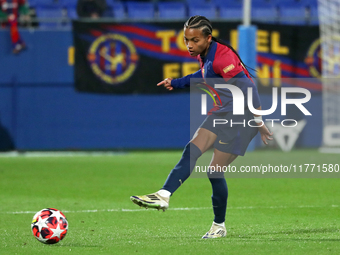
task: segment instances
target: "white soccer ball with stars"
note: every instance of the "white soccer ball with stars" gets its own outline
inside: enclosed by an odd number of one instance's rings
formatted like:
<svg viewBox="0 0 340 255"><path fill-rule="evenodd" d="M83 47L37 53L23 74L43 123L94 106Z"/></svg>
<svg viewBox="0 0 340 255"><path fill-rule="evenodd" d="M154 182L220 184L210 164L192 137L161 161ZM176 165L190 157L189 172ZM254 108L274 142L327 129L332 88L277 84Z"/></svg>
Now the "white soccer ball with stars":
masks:
<svg viewBox="0 0 340 255"><path fill-rule="evenodd" d="M35 214L32 221L31 227L33 234L37 240L45 244L53 244L57 243L62 240L65 236L68 230L68 223L66 218L64 214L60 211L56 209L52 208L43 209Z"/></svg>

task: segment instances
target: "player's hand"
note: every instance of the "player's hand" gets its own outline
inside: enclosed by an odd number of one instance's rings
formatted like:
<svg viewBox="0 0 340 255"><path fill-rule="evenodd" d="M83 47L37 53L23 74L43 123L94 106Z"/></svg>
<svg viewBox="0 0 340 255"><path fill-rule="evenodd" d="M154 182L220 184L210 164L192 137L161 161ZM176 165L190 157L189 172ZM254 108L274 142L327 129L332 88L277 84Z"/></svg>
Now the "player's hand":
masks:
<svg viewBox="0 0 340 255"><path fill-rule="evenodd" d="M170 91L174 89L173 88L171 85L172 78L167 78L157 84L157 86L159 86L163 85L164 87Z"/></svg>
<svg viewBox="0 0 340 255"><path fill-rule="evenodd" d="M260 135L261 133L261 138L264 144L268 145L267 139L268 140L273 140L273 138L271 137L273 134L273 132L270 132L264 123L263 124L263 125L258 127L259 129ZM259 123L259 125L261 124L263 123Z"/></svg>

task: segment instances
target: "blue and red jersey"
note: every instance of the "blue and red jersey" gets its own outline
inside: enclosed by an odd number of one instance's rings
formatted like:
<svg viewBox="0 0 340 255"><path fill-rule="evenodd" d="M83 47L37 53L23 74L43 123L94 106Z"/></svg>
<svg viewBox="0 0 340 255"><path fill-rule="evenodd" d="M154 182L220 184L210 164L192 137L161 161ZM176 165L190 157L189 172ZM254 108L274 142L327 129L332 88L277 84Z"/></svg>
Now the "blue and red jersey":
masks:
<svg viewBox="0 0 340 255"><path fill-rule="evenodd" d="M245 110L247 107L247 91L248 87L253 87L253 105L255 109L261 106L256 84L255 85L248 72L241 62L237 55L227 46L214 41L212 41L205 57L197 56L197 58L200 63L200 70L194 73L181 78L171 80L171 86L175 88L182 88L190 86L190 78L203 78L208 85L214 88L214 83L215 84L221 84L221 78L223 78L226 84L231 84L236 86L241 89L245 97ZM214 112L229 112L233 111L233 100L232 93L227 89L221 89L215 88L216 91L221 100L221 105L216 106L211 110Z"/></svg>

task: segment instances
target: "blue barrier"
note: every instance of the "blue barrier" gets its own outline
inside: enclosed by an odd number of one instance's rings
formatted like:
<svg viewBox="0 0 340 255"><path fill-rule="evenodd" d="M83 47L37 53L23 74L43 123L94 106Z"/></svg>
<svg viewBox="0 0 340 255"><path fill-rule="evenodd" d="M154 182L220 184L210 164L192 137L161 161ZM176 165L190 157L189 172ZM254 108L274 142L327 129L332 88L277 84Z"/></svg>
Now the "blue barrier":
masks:
<svg viewBox="0 0 340 255"><path fill-rule="evenodd" d="M33 31L23 30L20 33L24 40L27 46L27 50L22 52L17 56L12 54L9 34L9 30L0 30L0 68L1 72L0 79L0 86L7 83L8 84L15 82L19 84L31 84L35 85L39 83L51 84L56 83L73 83L73 67L68 64L68 50L73 44L72 35L72 31L45 31L37 30Z"/></svg>
<svg viewBox="0 0 340 255"><path fill-rule="evenodd" d="M39 150L64 149L94 149L147 148L151 149L158 148L178 148L184 146L189 138L189 95L166 95L150 96L146 95L134 96L121 96L78 93L71 87L28 88L24 87L19 89L18 99L19 103L17 115L17 149Z"/></svg>

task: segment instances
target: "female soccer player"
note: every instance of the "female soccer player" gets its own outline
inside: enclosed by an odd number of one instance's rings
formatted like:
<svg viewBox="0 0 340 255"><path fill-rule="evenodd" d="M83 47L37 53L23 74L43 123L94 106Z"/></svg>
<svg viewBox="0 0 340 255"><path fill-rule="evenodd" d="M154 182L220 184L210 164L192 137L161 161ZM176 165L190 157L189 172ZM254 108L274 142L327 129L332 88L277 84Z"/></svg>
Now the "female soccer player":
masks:
<svg viewBox="0 0 340 255"><path fill-rule="evenodd" d="M235 117L232 113L232 97L229 90L225 89L215 89L221 99L221 104L213 108L208 116L198 129L192 139L185 147L181 159L170 173L162 189L157 192L148 195L138 196L132 196L131 200L140 206L165 210L168 208L170 197L190 175L195 165L198 158L212 146L214 147L213 156L209 167L223 166L227 166L235 160L238 155L243 156L249 143L259 130L263 142L267 145L267 140L272 140L271 135L272 135L262 121L262 116L253 115L246 105L244 117L246 123L253 118L258 127L252 127L240 125L227 126L225 125L213 125L213 119L217 117L219 119L230 119ZM162 85L169 90L190 86L190 78L224 78L224 80L235 84L246 94L248 86L253 88L253 104L256 109L261 109L260 102L257 90L245 66L236 51L230 46L212 36L212 26L209 20L202 16L193 16L187 20L184 26L184 40L190 55L196 57L200 63L201 69L195 73L178 79L174 79L168 78L156 85L160 86ZM208 176L212 186L212 202L214 214L214 220L211 228L202 238L216 238L226 236L227 231L224 224L227 206L228 190L223 171L209 171Z"/></svg>

